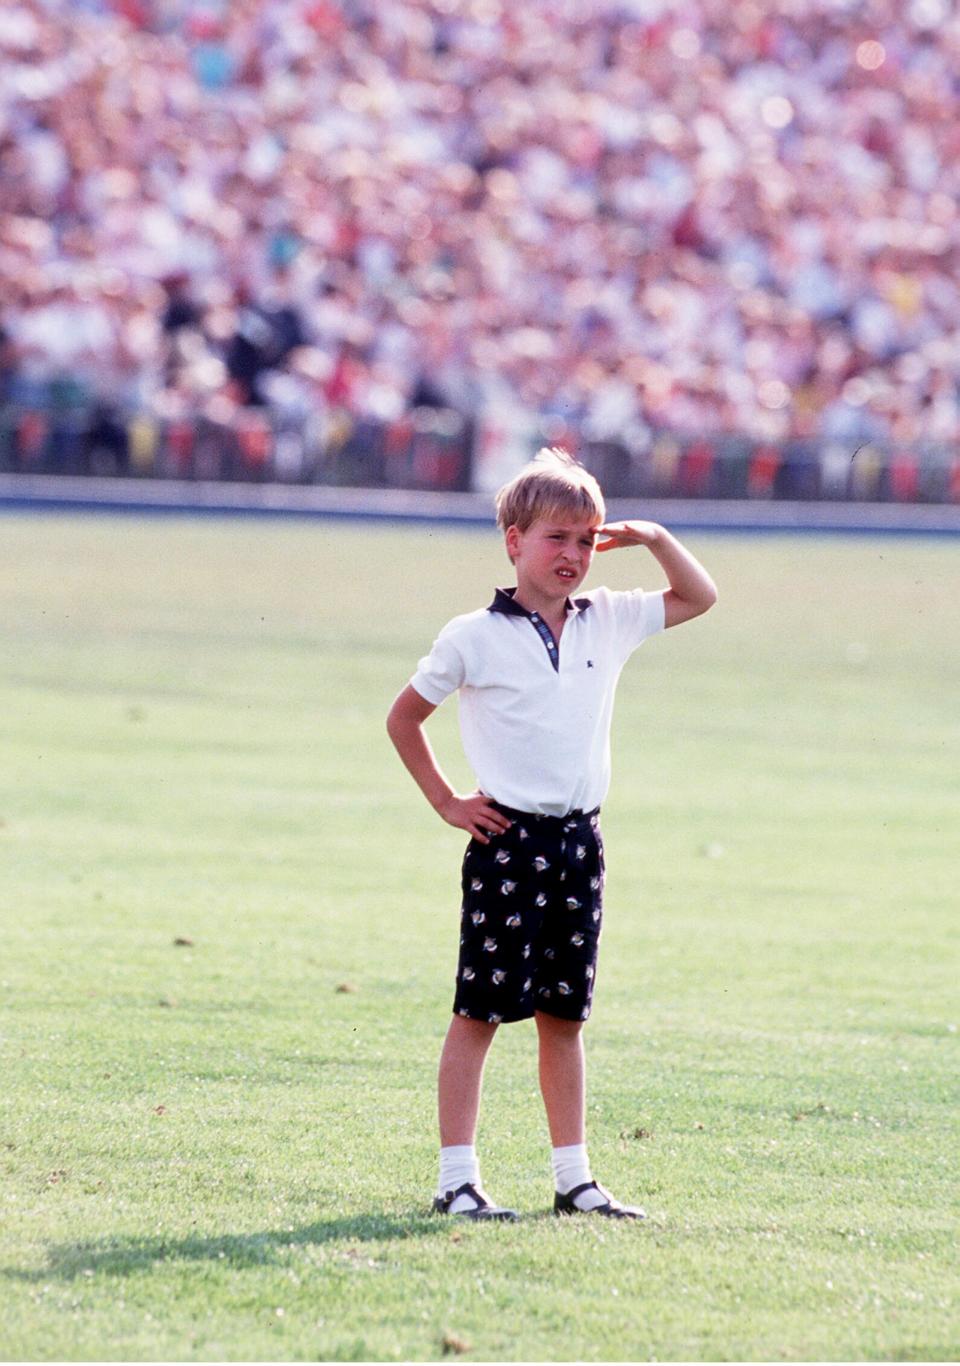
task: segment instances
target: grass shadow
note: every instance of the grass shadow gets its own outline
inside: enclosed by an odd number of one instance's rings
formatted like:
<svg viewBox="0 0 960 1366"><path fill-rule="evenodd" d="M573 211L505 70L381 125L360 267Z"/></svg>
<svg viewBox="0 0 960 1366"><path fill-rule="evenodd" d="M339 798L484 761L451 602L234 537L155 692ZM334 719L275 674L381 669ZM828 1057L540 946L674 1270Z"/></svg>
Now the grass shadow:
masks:
<svg viewBox="0 0 960 1366"><path fill-rule="evenodd" d="M50 1246L46 1268L34 1272L13 1267L0 1267L0 1277L19 1282L40 1283L53 1278L68 1281L92 1275L128 1276L168 1262L217 1262L237 1269L275 1263L280 1253L293 1248L337 1242L364 1243L447 1235L450 1229L438 1218L419 1210L404 1216L365 1214L316 1222L295 1229L269 1230L247 1234L193 1235L181 1239L158 1236L149 1238L116 1237Z"/></svg>

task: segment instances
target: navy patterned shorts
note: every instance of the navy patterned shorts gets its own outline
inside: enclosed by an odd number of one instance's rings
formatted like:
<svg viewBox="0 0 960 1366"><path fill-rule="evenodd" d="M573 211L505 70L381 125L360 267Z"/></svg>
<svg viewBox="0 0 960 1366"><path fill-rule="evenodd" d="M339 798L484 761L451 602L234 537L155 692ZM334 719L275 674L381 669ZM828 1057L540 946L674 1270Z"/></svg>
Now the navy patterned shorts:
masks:
<svg viewBox="0 0 960 1366"><path fill-rule="evenodd" d="M461 935L454 1013L495 1024L531 1018L536 1010L569 1020L586 1020L590 1015L602 918L604 859L598 810L561 817L537 816L493 803L514 822L505 834L492 836L488 845L470 841L463 861Z"/></svg>

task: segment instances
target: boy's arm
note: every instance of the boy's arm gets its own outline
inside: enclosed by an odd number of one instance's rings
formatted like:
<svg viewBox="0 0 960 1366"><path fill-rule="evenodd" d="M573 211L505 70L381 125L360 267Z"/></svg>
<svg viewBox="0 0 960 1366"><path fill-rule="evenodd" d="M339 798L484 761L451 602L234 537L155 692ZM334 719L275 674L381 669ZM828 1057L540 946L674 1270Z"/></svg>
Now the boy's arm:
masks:
<svg viewBox="0 0 960 1366"><path fill-rule="evenodd" d="M714 581L696 558L665 528L652 522L632 521L605 525L598 533L597 552L638 545L647 547L664 570L670 587L664 594L665 628L675 626L702 614L716 603L718 596Z"/></svg>
<svg viewBox="0 0 960 1366"><path fill-rule="evenodd" d="M467 831L480 843L488 844L490 834L503 833L512 823L480 792L464 796L456 794L439 767L423 728L425 721L437 708L421 696L412 685L407 685L394 701L387 718L387 731L403 762L430 804L447 823Z"/></svg>

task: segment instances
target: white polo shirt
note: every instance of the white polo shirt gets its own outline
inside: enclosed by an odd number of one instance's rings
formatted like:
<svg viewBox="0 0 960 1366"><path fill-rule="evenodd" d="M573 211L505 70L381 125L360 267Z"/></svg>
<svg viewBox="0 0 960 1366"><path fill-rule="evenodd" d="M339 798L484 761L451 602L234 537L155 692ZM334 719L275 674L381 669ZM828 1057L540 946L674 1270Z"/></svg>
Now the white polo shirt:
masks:
<svg viewBox="0 0 960 1366"><path fill-rule="evenodd" d="M625 661L644 639L664 628L664 592L618 592L601 587L571 602L559 644L538 614L528 612L513 600L514 590L498 590L489 608L456 617L445 626L410 681L426 702L436 705L459 690L459 720L464 749L481 791L505 805L545 815L563 815L574 809L591 810L603 802L611 780L610 733L615 689Z"/></svg>

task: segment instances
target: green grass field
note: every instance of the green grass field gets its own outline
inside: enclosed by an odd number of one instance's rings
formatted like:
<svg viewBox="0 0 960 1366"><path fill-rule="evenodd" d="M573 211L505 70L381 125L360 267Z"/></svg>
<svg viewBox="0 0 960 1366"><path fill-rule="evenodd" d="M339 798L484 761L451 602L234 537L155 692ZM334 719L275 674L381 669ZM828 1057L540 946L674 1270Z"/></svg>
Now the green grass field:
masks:
<svg viewBox="0 0 960 1366"><path fill-rule="evenodd" d="M555 1220L531 1024L503 1029L492 1053L479 1143L486 1186L524 1216L514 1227L457 1226L427 1214L435 1175L434 1072L452 993L462 836L435 818L392 753L382 726L387 706L449 615L484 603L510 572L494 534L309 522L31 516L0 518L2 1023L0 1353L5 1359L264 1360L477 1360L956 1359L960 1345L957 1256L958 1049L957 756L960 737L960 545L944 540L687 537L719 582L722 603L710 616L647 643L626 669L619 692L613 786L603 815L610 871L596 1010L587 1031L591 1156L600 1179L651 1214L643 1227ZM640 550L602 556L591 581L659 587L658 567ZM467 785L451 703L430 722L433 741L454 780Z"/></svg>

